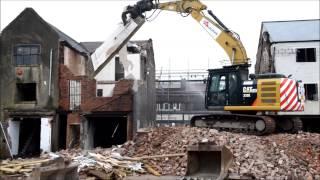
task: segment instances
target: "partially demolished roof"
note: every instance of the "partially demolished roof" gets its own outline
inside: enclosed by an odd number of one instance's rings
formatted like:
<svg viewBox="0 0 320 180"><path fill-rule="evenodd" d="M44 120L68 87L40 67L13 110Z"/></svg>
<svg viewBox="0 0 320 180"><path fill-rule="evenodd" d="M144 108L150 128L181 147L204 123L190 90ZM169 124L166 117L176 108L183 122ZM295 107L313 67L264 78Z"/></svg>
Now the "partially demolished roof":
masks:
<svg viewBox="0 0 320 180"><path fill-rule="evenodd" d="M262 22L262 30L261 34L265 33L263 32L268 32L270 37L270 42L290 42L311 41L319 41L320 39L320 19L312 19L310 20L304 20L282 21L272 21Z"/></svg>
<svg viewBox="0 0 320 180"><path fill-rule="evenodd" d="M81 45L87 49L90 54L91 54L104 42L100 41L94 41L90 42L80 42Z"/></svg>
<svg viewBox="0 0 320 180"><path fill-rule="evenodd" d="M104 42L102 41L94 41L90 42L91 41L87 42L81 42L80 44L87 49L90 54L91 54ZM141 43L146 42L148 41L129 41L127 44L128 51L134 53L138 53L139 50L140 52L141 47L139 47L139 44L143 44Z"/></svg>
<svg viewBox="0 0 320 180"><path fill-rule="evenodd" d="M69 45L77 51L81 53L88 54L88 53L87 49L75 40L64 33L54 26L48 23L49 25L59 36L60 41L68 42L66 43Z"/></svg>
<svg viewBox="0 0 320 180"><path fill-rule="evenodd" d="M36 19L40 21L43 25L48 27L59 36L59 41L64 42L72 48L80 53L84 54L88 54L88 52L82 45L72 38L64 33L60 30L54 26L44 20L34 9L29 7L30 8L25 8L7 27L5 27L3 31L9 27L10 27L11 24L15 23L16 20L21 18L26 15L32 16L31 17L32 19Z"/></svg>

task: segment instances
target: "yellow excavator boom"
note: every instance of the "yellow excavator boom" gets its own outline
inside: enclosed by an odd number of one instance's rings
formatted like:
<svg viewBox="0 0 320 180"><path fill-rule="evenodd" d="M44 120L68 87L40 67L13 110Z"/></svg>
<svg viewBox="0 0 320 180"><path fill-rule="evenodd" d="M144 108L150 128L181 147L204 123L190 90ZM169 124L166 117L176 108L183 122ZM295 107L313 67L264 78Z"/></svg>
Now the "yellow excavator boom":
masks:
<svg viewBox="0 0 320 180"><path fill-rule="evenodd" d="M123 19L125 19L126 14L130 14L132 19L138 16L143 16L142 13L155 9L178 12L179 13L190 14L216 41L226 52L230 60L232 65L244 64L248 64L248 58L244 47L238 35L230 30L210 11L208 11L209 15L213 18L213 20L206 15L204 11L207 9L207 6L202 3L198 0L184 0L168 2L161 3L157 1L153 2L153 0L141 0L134 6L128 6L126 10L123 15Z"/></svg>

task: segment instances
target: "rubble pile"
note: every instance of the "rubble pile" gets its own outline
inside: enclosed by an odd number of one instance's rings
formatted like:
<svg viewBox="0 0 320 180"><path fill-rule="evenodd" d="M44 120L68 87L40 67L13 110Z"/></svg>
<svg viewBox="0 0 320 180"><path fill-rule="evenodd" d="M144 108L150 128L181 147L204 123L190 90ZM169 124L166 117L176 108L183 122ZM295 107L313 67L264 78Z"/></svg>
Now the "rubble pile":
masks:
<svg viewBox="0 0 320 180"><path fill-rule="evenodd" d="M9 174L16 174L29 175L35 167L39 166L43 163L49 162L51 160L49 159L40 159L42 160L36 159L27 159L29 160L23 159L19 159L11 161L7 160L1 161L0 172L0 174L4 173Z"/></svg>
<svg viewBox="0 0 320 180"><path fill-rule="evenodd" d="M2 175L6 175L9 179L14 177L29 178L34 174L34 170L44 165L49 163L57 166L51 162L60 159L64 165L73 164L77 165L80 179L122 179L129 175L140 174L144 173L149 172L150 169L145 170L146 168L144 164L138 159L128 157L124 157L115 151L119 148L109 149L104 149L98 148L90 151L86 151L79 149L73 149L63 150L59 152L53 153L46 153L42 154L39 158L10 160L1 161L0 170L0 180Z"/></svg>
<svg viewBox="0 0 320 180"><path fill-rule="evenodd" d="M190 145L196 145L200 142L208 143L213 143L219 146L225 145L233 154L234 158L232 166L229 169L230 174L236 174L241 176L254 177L258 179L295 179L320 180L320 134L303 132L296 134L278 134L266 136L257 136L238 133L222 132L212 129L188 127L162 127L151 129L149 132L139 133L133 141L129 141L122 145L115 146L107 149L97 148L93 150L70 149L64 150L54 153L47 153L41 154L40 158L32 159L20 159L11 161L7 160L0 162L0 179L3 174L12 176L25 176L31 175L34 168L39 167L40 164L52 164L51 161L61 159L64 165L61 167L66 167L72 164L77 164L80 179L122 179L127 176L144 174L163 175L170 175L185 176L187 165L187 147Z"/></svg>
<svg viewBox="0 0 320 180"><path fill-rule="evenodd" d="M304 179L320 179L320 134L303 132L296 134L278 134L266 136L257 136L238 133L222 132L212 129L206 129L186 127L162 127L151 130L147 133L139 135L133 142L127 142L123 147L127 150L122 153L128 156L144 156L160 154L180 153L185 152L188 145L194 145L200 142L214 142L218 145L226 145L232 152L234 157L233 166L229 169L230 173L236 173L242 175L252 175L259 179L287 179L291 177L296 177ZM184 175L186 171L187 156L181 157L173 157L169 158L149 159L148 162L154 169L164 175Z"/></svg>
<svg viewBox="0 0 320 180"><path fill-rule="evenodd" d="M62 157L66 163L74 163L78 164L78 170L80 179L88 179L90 176L93 179L122 179L129 175L133 175L137 173L141 174L146 172L141 161L140 163L138 159L122 156L117 152L118 148L108 149L97 148L89 151L78 149L69 149L60 151L54 154L52 153L46 154L42 154L42 158L46 158L48 156L55 156Z"/></svg>

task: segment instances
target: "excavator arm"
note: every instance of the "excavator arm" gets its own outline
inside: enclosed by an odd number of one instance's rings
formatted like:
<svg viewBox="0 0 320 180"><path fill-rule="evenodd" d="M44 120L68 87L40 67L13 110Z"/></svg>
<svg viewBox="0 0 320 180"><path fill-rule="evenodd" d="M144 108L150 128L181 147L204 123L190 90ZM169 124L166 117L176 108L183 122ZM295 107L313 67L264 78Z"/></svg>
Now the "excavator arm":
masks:
<svg viewBox="0 0 320 180"><path fill-rule="evenodd" d="M232 65L244 64L248 64L248 58L244 47L238 35L230 30L209 10L208 13L211 17L210 19L204 12L208 7L202 3L198 0L184 0L168 2L161 3L157 0L140 0L133 6L127 6L126 10L123 12L122 17L123 22L126 23L128 17L126 16L129 14L131 18L135 18L139 16L144 17L143 14L147 11L155 10L157 9L177 12L183 14L190 14L216 41L226 52L230 60Z"/></svg>

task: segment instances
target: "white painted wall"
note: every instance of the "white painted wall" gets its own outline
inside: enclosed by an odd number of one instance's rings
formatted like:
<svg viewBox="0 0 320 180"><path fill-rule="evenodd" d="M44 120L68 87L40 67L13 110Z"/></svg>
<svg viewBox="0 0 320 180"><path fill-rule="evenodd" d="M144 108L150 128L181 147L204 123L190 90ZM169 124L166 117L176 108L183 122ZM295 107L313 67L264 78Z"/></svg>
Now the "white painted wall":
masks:
<svg viewBox="0 0 320 180"><path fill-rule="evenodd" d="M124 73L125 79L141 80L142 79L141 68L142 68L141 63L141 57L140 53L134 54L128 54L126 45L125 47L121 49L118 56L121 63L123 64L124 68ZM113 90L115 86L115 57L96 75L95 79L97 80L97 89L103 89L103 97L112 97L113 93ZM114 81L114 83L113 84L109 83L99 83L99 81L107 81L111 82Z"/></svg>
<svg viewBox="0 0 320 180"><path fill-rule="evenodd" d="M44 118L41 118L41 125L40 142L40 149L41 149L46 152L50 152L51 150L51 137L52 129L51 122L53 118L54 117L48 117Z"/></svg>
<svg viewBox="0 0 320 180"><path fill-rule="evenodd" d="M46 152L51 152L51 139L52 129L51 122L53 119L53 117L47 117L45 118L41 118L41 123L40 142L40 149L41 149ZM8 135L11 142L11 149L12 155L17 155L18 153L19 148L19 144L20 126L21 122L20 120L16 121L14 121L11 119L8 120L9 125L7 131L8 129Z"/></svg>
<svg viewBox="0 0 320 180"><path fill-rule="evenodd" d="M97 89L102 89L103 91L103 92L102 96L105 97L112 97L114 88L115 86L115 84L97 84Z"/></svg>
<svg viewBox="0 0 320 180"><path fill-rule="evenodd" d="M96 76L95 79L98 81L96 82L103 81L115 81L115 58L113 58ZM115 84L99 84L98 82L97 87L97 89L102 89L103 91L103 97L112 97L114 86L115 88Z"/></svg>
<svg viewBox="0 0 320 180"><path fill-rule="evenodd" d="M114 81L115 79L115 58L113 58L100 72L96 75L95 79L98 81Z"/></svg>
<svg viewBox="0 0 320 180"><path fill-rule="evenodd" d="M141 80L142 77L141 72L141 59L140 54L128 54L127 56L127 60L126 62L120 61L123 62L125 73L125 79L128 79Z"/></svg>
<svg viewBox="0 0 320 180"><path fill-rule="evenodd" d="M18 154L19 144L20 127L20 121L14 121L11 119L9 119L8 122L9 125L7 131L8 131L8 135L11 142L11 149L12 155L16 155Z"/></svg>
<svg viewBox="0 0 320 180"><path fill-rule="evenodd" d="M297 114L320 115L320 103L319 99L320 99L319 95L320 91L320 76L319 72L320 68L320 42L299 42L297 43L279 43L271 45L271 54L274 54L275 67L276 73L283 74L287 76L292 74L292 78L298 80L302 80L303 83L318 83L318 101L306 101L305 106L305 112L293 112ZM296 48L316 48L316 62L296 62Z"/></svg>

